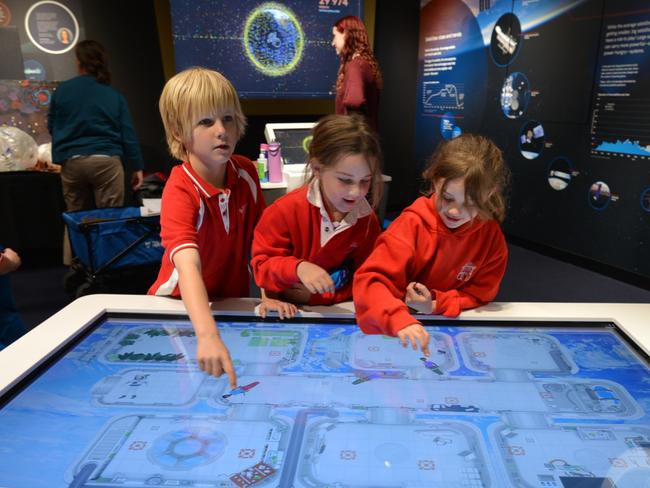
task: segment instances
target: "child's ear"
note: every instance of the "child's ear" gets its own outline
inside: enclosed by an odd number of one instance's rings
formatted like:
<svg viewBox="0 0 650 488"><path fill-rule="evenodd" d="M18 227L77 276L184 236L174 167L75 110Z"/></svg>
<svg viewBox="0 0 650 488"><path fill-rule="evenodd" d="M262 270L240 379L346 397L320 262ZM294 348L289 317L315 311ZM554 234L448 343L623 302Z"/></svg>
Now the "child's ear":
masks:
<svg viewBox="0 0 650 488"><path fill-rule="evenodd" d="M442 193L445 181L444 178L438 178L433 181L433 185L434 193L438 194Z"/></svg>
<svg viewBox="0 0 650 488"><path fill-rule="evenodd" d="M314 158L311 158L309 162L309 166L311 169L312 174L317 177L320 177L321 168L321 164Z"/></svg>
<svg viewBox="0 0 650 488"><path fill-rule="evenodd" d="M178 130L172 130L171 133L174 139L178 142L184 145L185 145L184 141L182 136Z"/></svg>

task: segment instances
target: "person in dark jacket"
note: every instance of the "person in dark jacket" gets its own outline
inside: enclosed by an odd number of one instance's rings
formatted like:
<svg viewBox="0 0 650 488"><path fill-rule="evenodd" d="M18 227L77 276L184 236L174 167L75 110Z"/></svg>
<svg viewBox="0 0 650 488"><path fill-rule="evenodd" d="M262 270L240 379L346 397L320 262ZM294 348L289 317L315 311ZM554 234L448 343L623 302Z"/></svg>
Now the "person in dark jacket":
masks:
<svg viewBox="0 0 650 488"><path fill-rule="evenodd" d="M106 53L101 44L91 39L79 43L75 49L79 76L61 83L53 94L48 115L48 128L52 138L52 162L62 165L61 178L66 208L68 212L96 208L124 206L125 188L124 165L131 171L131 185L134 191L141 186L143 179L143 161L139 144L125 98L110 86L110 73L108 69ZM64 251L64 263L69 264L69 251ZM67 238L64 245L67 249Z"/></svg>

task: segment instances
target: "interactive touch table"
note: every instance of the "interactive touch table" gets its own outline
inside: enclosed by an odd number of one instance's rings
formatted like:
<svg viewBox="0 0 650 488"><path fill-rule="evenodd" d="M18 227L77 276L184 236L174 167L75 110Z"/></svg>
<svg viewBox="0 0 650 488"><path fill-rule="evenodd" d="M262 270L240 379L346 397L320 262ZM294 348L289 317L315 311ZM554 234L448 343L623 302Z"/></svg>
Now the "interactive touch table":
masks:
<svg viewBox="0 0 650 488"><path fill-rule="evenodd" d="M225 379L207 376L196 368L194 332L179 301L156 297L93 295L75 301L0 354L0 487L278 487L473 487L650 488L650 380L648 360L650 305L590 304L493 304L464 314L459 321L430 317L424 321L431 335L431 358L401 346L395 338L360 333L348 304L311 309L295 320L258 319L253 298L216 303L215 311L238 374L238 388L231 391Z"/></svg>

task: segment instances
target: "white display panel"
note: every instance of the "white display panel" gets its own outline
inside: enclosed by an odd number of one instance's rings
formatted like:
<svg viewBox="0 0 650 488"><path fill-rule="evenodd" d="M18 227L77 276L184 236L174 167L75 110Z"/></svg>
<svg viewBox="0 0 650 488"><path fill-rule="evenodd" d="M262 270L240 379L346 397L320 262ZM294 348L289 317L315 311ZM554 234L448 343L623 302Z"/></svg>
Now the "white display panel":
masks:
<svg viewBox="0 0 650 488"><path fill-rule="evenodd" d="M190 323L179 317L181 302L153 297L93 296L75 302L2 353L3 364L31 341L62 331L73 313L78 333L107 310L121 314L98 325L64 355L59 355L20 393L7 387L18 378L1 377L7 386L0 416L0 486L185 486L325 486L435 486L441 483L451 486L641 486L650 476L647 452L650 445L646 356L618 330L624 321L629 333L637 328L650 307L646 305L496 304L465 314L463 322L437 318L428 324L432 340L432 356L425 361L417 351L402 348L394 338L362 335L346 310L350 304L303 313L303 317L293 322L261 321L252 315L255 299L224 301L229 314L220 317L222 335L229 346L237 369L240 390L230 392L225 379L208 377L195 368L195 338ZM593 313L608 308L613 311L609 318ZM580 308L591 311L577 323ZM560 321L557 316L571 309L574 313ZM513 318L527 312L528 318Z"/></svg>

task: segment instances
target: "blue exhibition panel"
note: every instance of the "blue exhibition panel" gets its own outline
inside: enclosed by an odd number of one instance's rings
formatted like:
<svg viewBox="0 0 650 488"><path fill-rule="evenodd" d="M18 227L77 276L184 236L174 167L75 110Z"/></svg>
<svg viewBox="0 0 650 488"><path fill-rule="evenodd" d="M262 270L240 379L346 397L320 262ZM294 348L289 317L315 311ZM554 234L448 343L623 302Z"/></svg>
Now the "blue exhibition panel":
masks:
<svg viewBox="0 0 650 488"><path fill-rule="evenodd" d="M237 369L239 387L231 392L225 378L209 377L196 367L196 339L189 321L132 315L103 318L80 339L4 397L0 414L0 486L37 488L182 486L189 487L536 487L639 488L650 481L650 427L647 359L612 323L600 323L427 321L432 341L430 359L401 346L395 338L362 334L352 320L316 319L276 322L247 317L219 317L220 327Z"/></svg>

